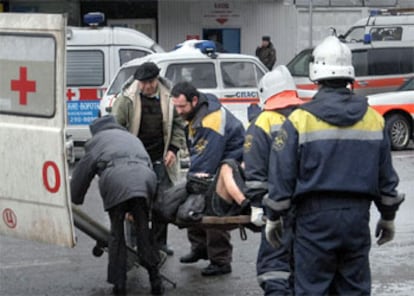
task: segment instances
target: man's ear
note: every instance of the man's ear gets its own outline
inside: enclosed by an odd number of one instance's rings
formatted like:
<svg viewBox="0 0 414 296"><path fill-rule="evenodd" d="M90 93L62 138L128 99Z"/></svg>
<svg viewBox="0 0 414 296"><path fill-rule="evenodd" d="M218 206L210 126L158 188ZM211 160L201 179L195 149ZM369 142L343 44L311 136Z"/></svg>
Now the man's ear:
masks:
<svg viewBox="0 0 414 296"><path fill-rule="evenodd" d="M195 107L198 103L198 97L197 96L193 96L192 101L192 106Z"/></svg>

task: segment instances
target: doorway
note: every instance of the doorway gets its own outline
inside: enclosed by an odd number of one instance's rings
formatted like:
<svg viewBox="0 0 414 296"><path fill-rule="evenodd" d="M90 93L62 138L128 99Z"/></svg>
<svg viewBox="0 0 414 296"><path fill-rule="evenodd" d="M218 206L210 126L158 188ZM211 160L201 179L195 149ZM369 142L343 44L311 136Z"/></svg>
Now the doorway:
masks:
<svg viewBox="0 0 414 296"><path fill-rule="evenodd" d="M213 40L216 44L216 48L218 52L240 53L240 29L236 28L228 28L224 29L203 29L203 36L202 36L204 40Z"/></svg>

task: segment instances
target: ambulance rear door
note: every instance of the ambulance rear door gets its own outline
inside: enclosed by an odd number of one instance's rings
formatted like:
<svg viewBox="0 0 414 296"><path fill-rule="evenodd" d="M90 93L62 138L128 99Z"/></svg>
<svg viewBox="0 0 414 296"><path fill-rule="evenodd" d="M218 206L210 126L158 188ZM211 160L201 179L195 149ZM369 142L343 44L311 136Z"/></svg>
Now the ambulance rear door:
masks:
<svg viewBox="0 0 414 296"><path fill-rule="evenodd" d="M28 14L0 13L0 174L0 235L8 236L72 247L75 245L75 237L68 182L68 166L66 161L65 116L65 33L66 19L63 15L53 14Z"/></svg>

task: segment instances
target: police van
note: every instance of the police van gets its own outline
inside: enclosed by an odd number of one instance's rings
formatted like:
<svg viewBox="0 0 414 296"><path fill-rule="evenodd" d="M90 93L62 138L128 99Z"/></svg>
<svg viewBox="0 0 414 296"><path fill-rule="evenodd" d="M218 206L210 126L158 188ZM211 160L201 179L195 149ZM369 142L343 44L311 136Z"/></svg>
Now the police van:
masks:
<svg viewBox="0 0 414 296"><path fill-rule="evenodd" d="M100 13L89 13L84 16L84 21L90 27L67 27L67 41L67 87L66 91L67 107L68 135L73 137L75 147L82 147L85 141L91 137L88 127L92 120L98 116L100 99L119 67L127 61L154 53L164 51L156 42L142 33L132 29L119 27L99 27L98 25L104 21L104 15ZM79 155L80 151L75 153Z"/></svg>
<svg viewBox="0 0 414 296"><path fill-rule="evenodd" d="M217 96L222 103L237 117L246 125L248 121L247 108L252 104L259 104L258 90L257 87L259 81L268 70L255 56L241 54L219 53L215 51L215 45L211 41L201 40L190 40L178 45L176 50L166 53L153 54L145 57L133 60L123 65L118 71L107 90L101 102L101 113L104 114L110 109L117 94L128 86L129 83L133 81L133 76L138 66L145 62L154 62L160 69L160 75L168 80L173 84L177 82L186 80L190 82L202 92L211 93Z"/></svg>
<svg viewBox="0 0 414 296"><path fill-rule="evenodd" d="M414 76L414 40L412 41L371 41L367 43L345 43L351 49L352 55L352 62L355 70L354 93L362 95L367 95L384 92L393 91L399 88L405 81ZM313 48L309 48L302 51L291 60L287 65L294 79L297 86L299 95L307 92L307 97L300 96L304 99L310 99L316 91L317 86L309 78L309 64L312 58Z"/></svg>
<svg viewBox="0 0 414 296"><path fill-rule="evenodd" d="M350 43L359 42L382 41L414 41L414 9L376 9L370 11L369 17L361 19L357 22L343 35L339 36L342 41Z"/></svg>

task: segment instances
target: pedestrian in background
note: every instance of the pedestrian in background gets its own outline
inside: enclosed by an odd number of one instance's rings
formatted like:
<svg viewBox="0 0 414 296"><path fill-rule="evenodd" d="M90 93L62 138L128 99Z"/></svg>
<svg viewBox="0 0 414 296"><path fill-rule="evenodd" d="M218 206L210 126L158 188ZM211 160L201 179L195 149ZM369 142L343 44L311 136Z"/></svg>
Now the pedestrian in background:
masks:
<svg viewBox="0 0 414 296"><path fill-rule="evenodd" d="M141 140L150 156L158 182L157 196L161 194L179 180L180 174L180 162L178 156L178 151L185 141L183 128L184 124L181 118L176 112L170 100L170 91L168 83L158 75L160 70L153 62L146 62L139 66L134 75L134 80L131 85L120 94L116 99L112 109L112 113L118 122ZM173 255L173 250L168 246L167 241L168 224L158 221L156 217L152 217L152 225L155 241L159 249L167 253L167 255Z"/></svg>
<svg viewBox="0 0 414 296"><path fill-rule="evenodd" d="M271 41L270 36L263 36L261 45L256 48L256 52L255 53L256 55L265 66L270 70L272 70L274 65L276 62L277 58L276 54L276 50L272 42Z"/></svg>
<svg viewBox="0 0 414 296"><path fill-rule="evenodd" d="M244 134L244 128L241 121L220 104L216 96L201 93L191 84L187 82L180 82L175 85L171 91L172 101L177 111L188 123L186 129L187 144L190 156L190 164L188 175L199 176L211 176L215 174L222 160L227 159L233 159L240 162L242 158ZM204 276L213 276L231 273L232 249L229 231L217 229L205 229L194 227L188 227L188 237L191 244L191 249L190 253L180 258L180 263L194 263L201 259L210 259L210 264L200 272Z"/></svg>
<svg viewBox="0 0 414 296"><path fill-rule="evenodd" d="M108 243L108 267L107 280L114 285L113 290L114 295L126 295L127 269L127 252L124 234L124 224L125 216L128 212L133 216L137 234L137 252L141 265L147 269L151 285L151 293L155 295L163 294L164 289L158 267L160 259L158 251L153 247L151 233L149 227L149 200L156 192L156 176L152 169L151 161L141 141L132 135L115 121L114 116L108 115L94 120L90 126L92 137L85 145L85 154L75 166L70 184L73 204L82 204L86 193L95 175L99 176L99 188L105 210L109 215L111 225Z"/></svg>
<svg viewBox="0 0 414 296"><path fill-rule="evenodd" d="M294 243L294 267L295 295L371 295L371 276L369 262L369 254L371 243L369 224L371 203L373 200L381 215L375 233L378 238L377 244L381 245L393 239L395 231L393 222L397 211L404 198L396 189L399 179L393 167L390 148L390 144L383 117L369 106L366 98L355 95L347 86L354 81L355 75L350 48L333 36L329 36L313 50L313 60L309 67L310 79L319 85L320 89L310 102L302 105L292 112L273 141L269 164L269 196L265 200L267 220L265 230L267 240L275 247L279 246L282 234L283 216L293 205L296 209Z"/></svg>

